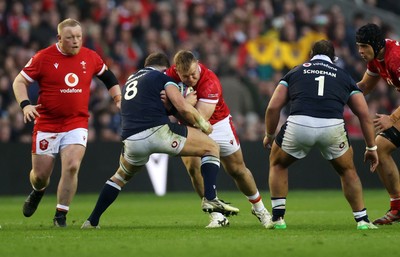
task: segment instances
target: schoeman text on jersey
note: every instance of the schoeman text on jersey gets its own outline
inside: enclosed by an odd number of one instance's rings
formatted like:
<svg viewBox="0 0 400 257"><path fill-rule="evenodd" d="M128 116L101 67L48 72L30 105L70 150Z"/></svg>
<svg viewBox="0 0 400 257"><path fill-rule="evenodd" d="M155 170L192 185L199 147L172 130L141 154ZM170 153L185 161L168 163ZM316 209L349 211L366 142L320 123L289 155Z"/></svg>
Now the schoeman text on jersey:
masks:
<svg viewBox="0 0 400 257"><path fill-rule="evenodd" d="M326 75L337 78L336 77L336 73L335 72L331 72L323 70L305 69L303 70L303 74L315 74ZM312 66L324 66L324 67L332 70L337 71L337 68L333 67L328 64L320 62L315 62L317 63L312 63Z"/></svg>

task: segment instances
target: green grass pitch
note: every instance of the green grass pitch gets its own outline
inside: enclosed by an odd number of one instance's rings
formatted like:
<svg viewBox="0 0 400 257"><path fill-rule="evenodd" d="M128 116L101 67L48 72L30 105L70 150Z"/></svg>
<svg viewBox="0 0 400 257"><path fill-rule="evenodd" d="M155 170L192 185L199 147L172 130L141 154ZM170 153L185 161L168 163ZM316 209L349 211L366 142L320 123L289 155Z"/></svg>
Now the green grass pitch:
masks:
<svg viewBox="0 0 400 257"><path fill-rule="evenodd" d="M52 222L56 201L54 195L45 195L36 213L31 218L25 218L21 211L24 196L0 196L0 257L44 257L49 256L78 257L127 256L150 257L195 257L199 256L216 257L232 256L267 257L287 256L296 257L308 256L376 257L391 253L396 253L399 249L400 225L384 226L376 230L358 231L350 209L340 190L328 191L291 191L288 196L286 217L287 229L282 231L264 229L250 212L251 207L244 196L237 192L218 192L221 198L231 202L242 210L238 216L230 217L230 227L216 229L205 229L209 217L200 210L200 201L194 192L169 193L162 198L149 193L130 193L122 191L118 199L105 213L100 222L101 230L81 230L80 226L89 215L97 199L97 194L77 194L71 206L67 228L54 228ZM366 206L371 219L382 216L389 206L387 193L383 190L364 190ZM261 192L266 206L270 209L269 192Z"/></svg>

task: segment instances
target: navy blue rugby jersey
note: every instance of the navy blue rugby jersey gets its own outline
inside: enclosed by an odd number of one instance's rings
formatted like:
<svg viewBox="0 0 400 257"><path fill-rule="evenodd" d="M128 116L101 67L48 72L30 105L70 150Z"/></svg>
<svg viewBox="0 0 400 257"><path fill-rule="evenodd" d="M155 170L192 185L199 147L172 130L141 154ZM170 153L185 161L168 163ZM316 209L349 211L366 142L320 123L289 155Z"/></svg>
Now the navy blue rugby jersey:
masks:
<svg viewBox="0 0 400 257"><path fill-rule="evenodd" d="M177 86L175 82L168 76L150 67L142 69L130 76L122 89L121 113L122 121L122 139L125 139L130 136L145 130L149 128L169 123L170 121L166 110L161 100L160 93L169 84Z"/></svg>
<svg viewBox="0 0 400 257"><path fill-rule="evenodd" d="M314 58L312 60L296 67L286 74L279 83L288 86L290 102L290 115L303 115L320 118L336 118L343 119L344 104L345 106L351 94L361 92L355 82L347 72L327 60Z"/></svg>

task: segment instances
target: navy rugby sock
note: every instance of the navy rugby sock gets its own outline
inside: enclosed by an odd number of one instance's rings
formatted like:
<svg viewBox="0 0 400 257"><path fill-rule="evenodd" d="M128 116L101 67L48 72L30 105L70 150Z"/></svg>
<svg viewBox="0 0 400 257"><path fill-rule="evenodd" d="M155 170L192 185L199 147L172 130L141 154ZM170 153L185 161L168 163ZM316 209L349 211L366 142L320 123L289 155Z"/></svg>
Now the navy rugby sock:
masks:
<svg viewBox="0 0 400 257"><path fill-rule="evenodd" d="M110 180L108 180L100 193L95 207L88 219L90 222L92 226L98 226L100 217L104 212L115 200L119 194L120 190L121 192L121 187L120 187L114 182Z"/></svg>
<svg viewBox="0 0 400 257"><path fill-rule="evenodd" d="M220 162L218 158L213 156L204 156L201 160L201 172L203 177L204 183L204 195L207 200L212 200L216 198L216 184L217 176L220 166Z"/></svg>

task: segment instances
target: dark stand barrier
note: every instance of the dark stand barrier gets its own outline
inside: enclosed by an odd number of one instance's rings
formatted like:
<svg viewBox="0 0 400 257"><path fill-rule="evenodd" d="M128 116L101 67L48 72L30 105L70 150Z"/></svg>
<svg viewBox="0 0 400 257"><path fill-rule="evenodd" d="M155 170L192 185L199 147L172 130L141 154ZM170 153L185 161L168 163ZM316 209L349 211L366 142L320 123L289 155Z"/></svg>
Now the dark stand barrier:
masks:
<svg viewBox="0 0 400 257"><path fill-rule="evenodd" d="M118 163L121 147L121 143L89 143L80 171L78 193L95 193L99 192L108 178L115 173ZM28 178L29 171L31 167L30 144L0 143L0 195L27 195L31 189ZM297 162L289 170L289 183L290 189L340 189L340 179L328 162L324 160L318 151L314 149L306 158ZM253 174L260 190L264 191L268 190L268 159L269 151L263 148L261 142L243 142L242 148L246 164ZM193 191L189 178L179 157L170 157L168 165L167 192L178 191ZM369 172L368 165L363 163L363 156L365 145L363 141L351 141L354 148L356 166L364 188L383 188L377 174ZM149 176L144 168L144 171L136 175L123 191L131 191L152 192L153 188ZM233 181L225 172L221 171L218 178L218 190L236 191L237 189ZM48 192L55 193L60 175L60 161L57 159ZM396 162L398 162L397 151L394 155Z"/></svg>

